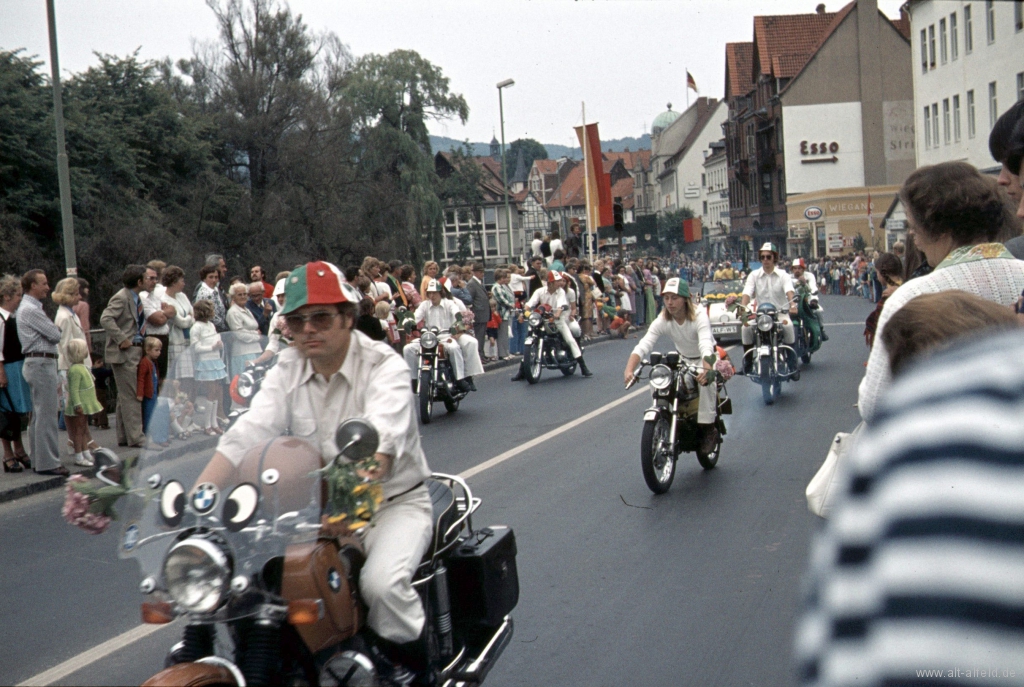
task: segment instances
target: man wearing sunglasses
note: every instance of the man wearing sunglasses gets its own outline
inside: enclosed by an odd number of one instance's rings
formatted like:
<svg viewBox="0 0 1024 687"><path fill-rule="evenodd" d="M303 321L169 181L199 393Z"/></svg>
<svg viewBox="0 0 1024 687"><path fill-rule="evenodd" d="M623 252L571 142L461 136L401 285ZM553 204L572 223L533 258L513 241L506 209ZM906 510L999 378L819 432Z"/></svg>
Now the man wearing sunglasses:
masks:
<svg viewBox="0 0 1024 687"><path fill-rule="evenodd" d="M335 430L345 419L364 418L377 429L381 440L375 457L380 465L366 475L382 483L384 500L363 540L368 555L360 576L362 594L369 606L367 623L390 658L410 667L421 652L421 634L426 617L419 597L410 582L431 540L432 506L424 481L430 473L420 442L406 364L391 347L353 330L360 295L333 264L317 261L295 269L286 279L283 317L294 339L292 346L281 351L276 366L268 372L249 409L221 438L215 454L196 483L212 482L222 488L236 483L235 469L249 449L289 432L319 448L326 461L336 457Z"/></svg>
<svg viewBox="0 0 1024 687"><path fill-rule="evenodd" d="M777 269L779 258L778 248L772 243L765 242L758 253L762 266L752 271L747 277L742 295L742 304L745 308L752 300L756 300L758 306L770 303L777 308L783 327L783 341L788 345L795 343L795 333L791 320L783 315L788 312L791 317L798 313L794 287L791 278L783 269ZM753 346L754 336L749 323L744 323L741 333L745 353ZM744 355L744 373L749 372L750 358Z"/></svg>

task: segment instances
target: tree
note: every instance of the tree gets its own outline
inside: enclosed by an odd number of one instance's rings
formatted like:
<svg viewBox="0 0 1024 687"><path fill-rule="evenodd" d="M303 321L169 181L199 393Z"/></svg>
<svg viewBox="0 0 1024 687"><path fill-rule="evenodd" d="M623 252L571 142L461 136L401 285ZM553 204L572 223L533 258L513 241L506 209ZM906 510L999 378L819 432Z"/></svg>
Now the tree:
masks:
<svg viewBox="0 0 1024 687"><path fill-rule="evenodd" d="M682 242L683 238L683 220L693 218L695 215L692 209L688 206L684 206L677 210L664 212L658 215L658 232L661 240L671 242Z"/></svg>
<svg viewBox="0 0 1024 687"><path fill-rule="evenodd" d="M533 139L526 139L517 139L510 144L505 154L505 161L506 179L510 182L515 174L519 151L522 151L525 167L528 172L534 161L539 159L544 160L548 159L548 153L545 147L539 142Z"/></svg>

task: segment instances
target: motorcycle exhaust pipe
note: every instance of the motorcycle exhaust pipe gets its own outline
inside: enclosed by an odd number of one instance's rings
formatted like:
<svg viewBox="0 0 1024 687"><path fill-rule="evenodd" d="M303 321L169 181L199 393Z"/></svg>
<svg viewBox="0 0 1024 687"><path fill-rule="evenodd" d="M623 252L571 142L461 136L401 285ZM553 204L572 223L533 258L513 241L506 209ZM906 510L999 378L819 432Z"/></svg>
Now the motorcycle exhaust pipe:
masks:
<svg viewBox="0 0 1024 687"><path fill-rule="evenodd" d="M454 652L454 643L453 639L451 609L447 572L446 567L441 563L434 573L433 593L439 649L441 656L446 658L451 656Z"/></svg>

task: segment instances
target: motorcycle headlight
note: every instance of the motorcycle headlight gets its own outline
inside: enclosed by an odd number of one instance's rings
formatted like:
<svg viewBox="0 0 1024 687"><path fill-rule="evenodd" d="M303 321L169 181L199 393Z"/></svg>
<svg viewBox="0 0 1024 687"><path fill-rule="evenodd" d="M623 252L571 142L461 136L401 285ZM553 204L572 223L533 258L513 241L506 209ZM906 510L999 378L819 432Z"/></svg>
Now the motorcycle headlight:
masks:
<svg viewBox="0 0 1024 687"><path fill-rule="evenodd" d="M528 320L530 325L533 327L536 327L540 325L542 320L540 313L535 312L530 315Z"/></svg>
<svg viewBox="0 0 1024 687"><path fill-rule="evenodd" d="M652 368L650 375L650 383L653 388L658 390L662 390L666 388L671 384L672 378L672 372L669 367L662 365L658 365Z"/></svg>
<svg viewBox="0 0 1024 687"><path fill-rule="evenodd" d="M770 315L764 314L757 315L756 323L759 330L763 332L768 332L774 327L774 320Z"/></svg>
<svg viewBox="0 0 1024 687"><path fill-rule="evenodd" d="M244 399L249 399L253 395L255 387L254 379L250 373L246 372L239 376L236 389L238 395Z"/></svg>
<svg viewBox="0 0 1024 687"><path fill-rule="evenodd" d="M219 546L207 539L191 537L173 545L163 563L163 576L167 591L179 606L192 613L208 613L217 609L225 598L231 576L231 566L229 558Z"/></svg>
<svg viewBox="0 0 1024 687"><path fill-rule="evenodd" d="M433 332L429 331L425 331L421 334L420 341L421 349L432 349L436 347L438 343L438 336Z"/></svg>

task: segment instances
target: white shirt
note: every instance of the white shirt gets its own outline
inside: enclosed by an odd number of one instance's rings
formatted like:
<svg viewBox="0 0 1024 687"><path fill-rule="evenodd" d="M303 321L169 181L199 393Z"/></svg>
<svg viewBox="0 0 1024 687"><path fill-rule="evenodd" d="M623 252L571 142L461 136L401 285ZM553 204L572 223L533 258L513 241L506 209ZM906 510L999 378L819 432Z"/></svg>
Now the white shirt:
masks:
<svg viewBox="0 0 1024 687"><path fill-rule="evenodd" d="M802 278L805 280L811 295L818 295L818 290L815 276L810 270L805 269L804 273ZM799 279L791 275L791 280L795 286Z"/></svg>
<svg viewBox="0 0 1024 687"><path fill-rule="evenodd" d="M162 298L166 292L166 288L161 284L157 284L152 293L146 292L140 292L139 297L142 302L144 315L147 320L153 314L160 311L163 303ZM147 321L146 331L147 335L167 335L170 331L170 325L166 323L162 325L155 325Z"/></svg>
<svg viewBox="0 0 1024 687"><path fill-rule="evenodd" d="M674 319L668 320L660 314L651 324L646 334L631 352L643 359L649 356L659 338L665 335L670 336L677 351L684 357L690 359L702 358L715 353L715 343L707 313L699 307L694 320L678 324Z"/></svg>
<svg viewBox="0 0 1024 687"><path fill-rule="evenodd" d="M1012 306L1024 289L1024 261L1013 259L987 259L978 261L951 265L924 276L913 279L900 286L886 301L878 321L874 343L869 358L865 375L859 386L858 408L862 418L869 422L874 414L880 397L892 384L889 363L889 355L882 338L884 327L893 314L911 300L919 295L950 290L961 290L1003 305Z"/></svg>
<svg viewBox="0 0 1024 687"><path fill-rule="evenodd" d="M4 326L7 320L14 314L0 307L0 364L3 364L4 359L3 354Z"/></svg>
<svg viewBox="0 0 1024 687"><path fill-rule="evenodd" d="M539 305L548 305L553 311L562 310L561 319L566 320L569 315L569 307L567 298L564 289L558 288L552 293L546 288L538 290L531 296L526 305L527 308L531 309L535 308Z"/></svg>
<svg viewBox="0 0 1024 687"><path fill-rule="evenodd" d="M742 293L758 301L758 305L771 302L778 309L785 312L789 312L789 298L786 293L795 292L792 280L788 274L777 268L770 273L766 273L763 268L759 268L749 273Z"/></svg>
<svg viewBox="0 0 1024 687"><path fill-rule="evenodd" d="M541 251L541 246L543 242L541 239L534 239L531 243L531 249L533 257L543 257Z"/></svg>
<svg viewBox="0 0 1024 687"><path fill-rule="evenodd" d="M512 291L516 293L525 293L527 290L529 279L517 273L510 274L510 281L509 286Z"/></svg>
<svg viewBox="0 0 1024 687"><path fill-rule="evenodd" d="M563 243L560 238L555 238L550 241L549 246L551 252L552 260L557 250L564 251Z"/></svg>
<svg viewBox="0 0 1024 687"><path fill-rule="evenodd" d="M423 322L427 328L435 327L444 333L456 324L456 316L462 313L464 308L453 299L442 298L436 307L428 298L421 302L414 314L415 323Z"/></svg>
<svg viewBox="0 0 1024 687"><path fill-rule="evenodd" d="M352 331L350 345L342 368L328 379L316 373L311 363L292 347L281 352L276 366L268 372L248 412L241 416L219 441L218 449L237 467L248 450L257 445L283 435L287 430L319 448L326 461L338 455L334 437L337 428L345 419L362 418L375 427L380 437L379 452L393 457L392 475L383 483L384 498L390 498L411 489L431 474L421 447L413 402L414 397L409 391L409 369L403 359L386 343L373 341L360 332Z"/></svg>

